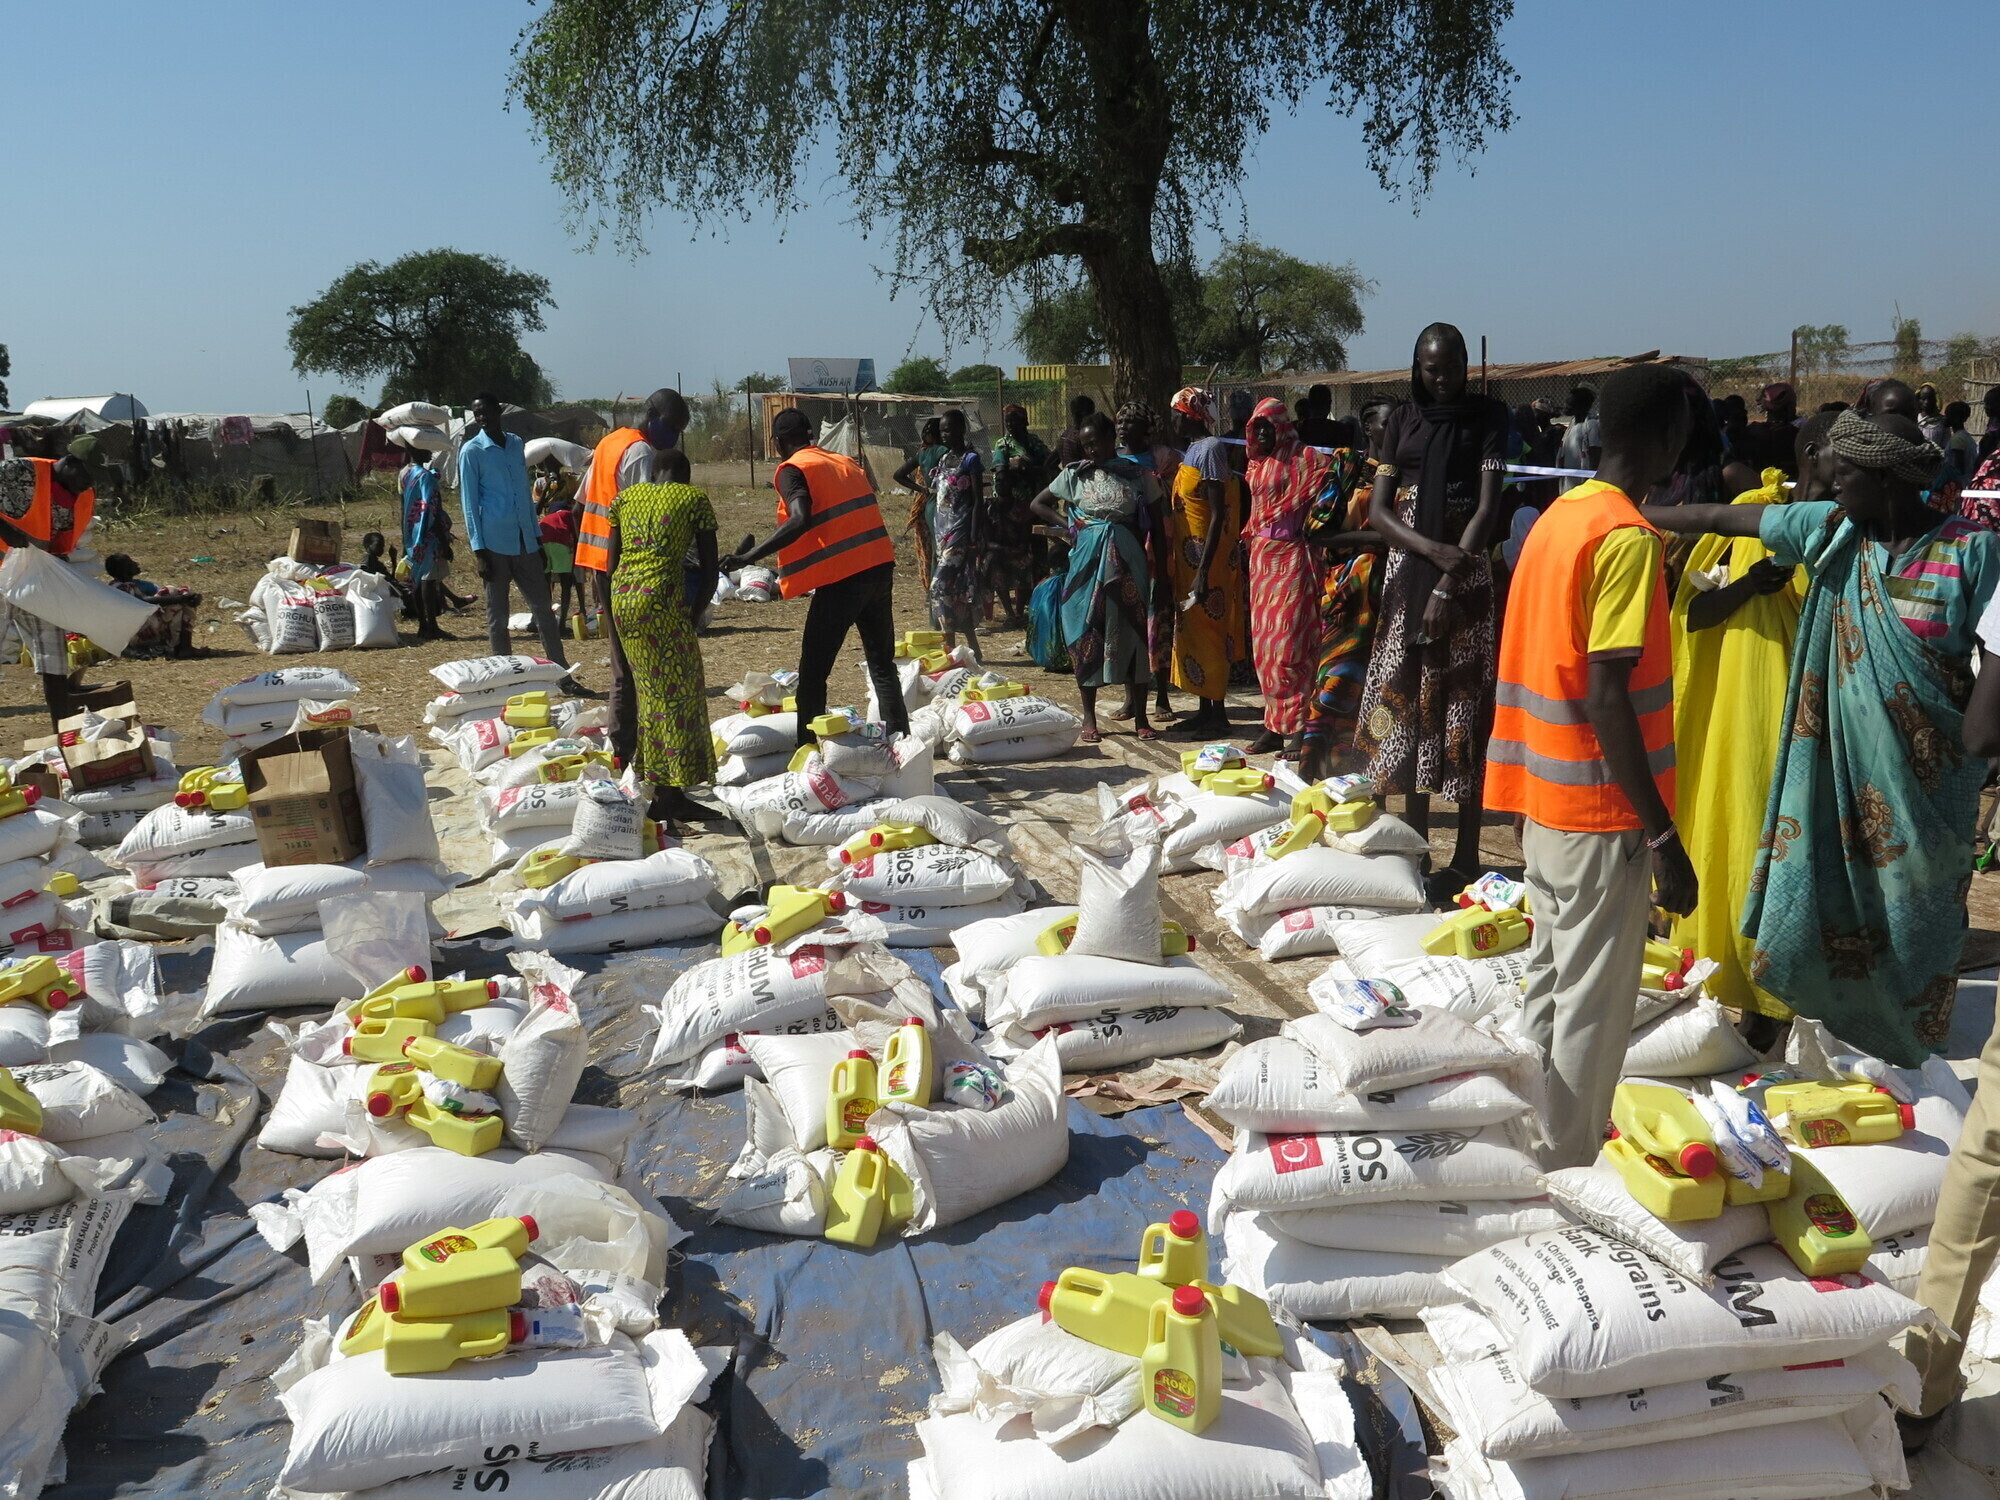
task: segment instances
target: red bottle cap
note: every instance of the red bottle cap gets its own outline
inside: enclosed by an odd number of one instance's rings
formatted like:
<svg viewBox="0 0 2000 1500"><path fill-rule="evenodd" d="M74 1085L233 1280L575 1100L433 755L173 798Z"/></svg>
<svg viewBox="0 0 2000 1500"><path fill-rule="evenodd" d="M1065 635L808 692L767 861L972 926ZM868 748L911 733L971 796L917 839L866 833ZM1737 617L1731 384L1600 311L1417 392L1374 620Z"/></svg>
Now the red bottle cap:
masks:
<svg viewBox="0 0 2000 1500"><path fill-rule="evenodd" d="M846 1056L850 1059L867 1059L871 1058L871 1054L865 1049L855 1049L849 1051Z"/></svg>
<svg viewBox="0 0 2000 1500"><path fill-rule="evenodd" d="M903 1024L907 1027L916 1027L921 1029L925 1026L925 1022L920 1018L907 1018Z"/></svg>
<svg viewBox="0 0 2000 1500"><path fill-rule="evenodd" d="M538 1224L534 1216L523 1214L518 1217L525 1230L528 1240L532 1242L539 1238Z"/></svg>
<svg viewBox="0 0 2000 1500"><path fill-rule="evenodd" d="M855 1143L855 1149L873 1152L879 1151L879 1147L876 1141L869 1135L861 1135Z"/></svg>
<svg viewBox="0 0 2000 1500"><path fill-rule="evenodd" d="M526 1339L528 1330L526 1316L519 1308L510 1310L510 1325L509 1338L511 1343L520 1343Z"/></svg>
<svg viewBox="0 0 2000 1500"><path fill-rule="evenodd" d="M1916 1123L1913 1103L1899 1103L1898 1108L1899 1117L1905 1130L1914 1130Z"/></svg>
<svg viewBox="0 0 2000 1500"><path fill-rule="evenodd" d="M342 1040L342 1054L352 1056L352 1038L351 1036Z"/></svg>
<svg viewBox="0 0 2000 1500"><path fill-rule="evenodd" d="M1172 1299L1174 1312L1186 1316L1198 1316L1208 1309L1208 1300L1206 1295L1199 1287L1185 1285L1174 1289Z"/></svg>
<svg viewBox="0 0 2000 1500"><path fill-rule="evenodd" d="M1705 1178L1716 1172L1717 1162L1713 1149L1705 1144L1691 1143L1682 1149L1679 1158L1679 1165L1684 1174L1693 1178Z"/></svg>
<svg viewBox="0 0 2000 1500"><path fill-rule="evenodd" d="M400 1310L400 1290L398 1284L392 1281L385 1281L378 1289L378 1301L382 1310L388 1313L394 1313Z"/></svg>
<svg viewBox="0 0 2000 1500"><path fill-rule="evenodd" d="M847 899L844 893L836 892L828 896L829 910L833 913L844 913L847 907Z"/></svg>
<svg viewBox="0 0 2000 1500"><path fill-rule="evenodd" d="M423 982L428 978L425 968L420 965L411 965L406 971L408 982L414 983Z"/></svg>
<svg viewBox="0 0 2000 1500"><path fill-rule="evenodd" d="M368 1113L374 1118L385 1118L393 1111L393 1101L389 1093L377 1091L370 1094L366 1102Z"/></svg>
<svg viewBox="0 0 2000 1500"><path fill-rule="evenodd" d="M1038 1309L1044 1313L1049 1313L1054 1295L1058 1286L1057 1281L1050 1280L1043 1283L1038 1296Z"/></svg>
<svg viewBox="0 0 2000 1500"><path fill-rule="evenodd" d="M1198 941L1196 935L1189 932L1186 936L1188 952L1198 951Z"/></svg>
<svg viewBox="0 0 2000 1500"><path fill-rule="evenodd" d="M767 945L773 940L769 926L760 925L752 930L753 939L760 945Z"/></svg>
<svg viewBox="0 0 2000 1500"><path fill-rule="evenodd" d="M879 848L885 843L885 835L879 832L871 832L869 836L869 841L870 847Z"/></svg>
<svg viewBox="0 0 2000 1500"><path fill-rule="evenodd" d="M1676 991L1684 985L1684 976L1677 973L1668 975L1663 982L1662 989L1668 992Z"/></svg>
<svg viewBox="0 0 2000 1500"><path fill-rule="evenodd" d="M31 786L23 789L24 805L28 807L34 807L38 802L42 794L41 788Z"/></svg>
<svg viewBox="0 0 2000 1500"><path fill-rule="evenodd" d="M500 994L500 988L497 980L488 980L486 983L486 990L488 998L498 998Z"/></svg>
<svg viewBox="0 0 2000 1500"><path fill-rule="evenodd" d="M1469 909L1472 904L1472 899L1468 894L1461 892L1455 899L1455 904L1462 909Z"/></svg>
<svg viewBox="0 0 2000 1500"><path fill-rule="evenodd" d="M1179 1240L1192 1240L1200 1234L1200 1219L1193 1211L1181 1210L1172 1214L1167 1222L1168 1231Z"/></svg>
<svg viewBox="0 0 2000 1500"><path fill-rule="evenodd" d="M1695 959L1695 951L1691 948L1682 948L1681 953L1681 962L1683 970L1692 966Z"/></svg>

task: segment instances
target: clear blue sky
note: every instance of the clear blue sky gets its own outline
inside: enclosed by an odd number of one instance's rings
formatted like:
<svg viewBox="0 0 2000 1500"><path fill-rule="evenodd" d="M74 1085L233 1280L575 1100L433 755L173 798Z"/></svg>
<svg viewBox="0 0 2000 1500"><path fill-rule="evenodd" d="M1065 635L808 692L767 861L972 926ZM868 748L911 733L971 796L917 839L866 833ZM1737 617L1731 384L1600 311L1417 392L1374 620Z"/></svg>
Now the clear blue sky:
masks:
<svg viewBox="0 0 2000 1500"><path fill-rule="evenodd" d="M550 277L558 307L529 347L565 394L600 396L782 368L787 355L872 356L884 371L907 351L941 352L946 341L908 297L892 301L837 197L779 230L764 222L690 239L688 225L663 217L638 261L572 239L521 114L503 108L508 53L531 8L498 0L302 5L261 0L97 1L84 31L70 6L9 4L0 127L19 172L0 270L0 340L13 351L12 399L129 389L157 410L296 410L303 398L284 345L286 314L352 262L442 245L493 253ZM2000 332L1983 58L1994 40L1992 0L1940 0L1907 13L1848 0L1523 1L1503 40L1520 76L1517 126L1471 165L1448 167L1417 215L1379 190L1361 165L1357 129L1321 106L1277 125L1246 170L1244 207L1255 237L1310 259L1353 262L1380 283L1352 357L1357 368L1403 364L1417 328L1437 317L1489 338L1496 361L1645 351L1722 355L1782 348L1796 323L1846 323L1856 339L1888 338L1895 303L1933 335ZM954 340L952 360L1013 362L1004 309L989 336Z"/></svg>

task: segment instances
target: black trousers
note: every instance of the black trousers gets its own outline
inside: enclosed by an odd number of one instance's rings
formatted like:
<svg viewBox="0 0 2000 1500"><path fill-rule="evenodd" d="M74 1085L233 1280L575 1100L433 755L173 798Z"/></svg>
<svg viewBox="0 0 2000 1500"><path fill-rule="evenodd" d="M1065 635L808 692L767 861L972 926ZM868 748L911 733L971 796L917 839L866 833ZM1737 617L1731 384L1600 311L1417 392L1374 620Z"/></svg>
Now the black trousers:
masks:
<svg viewBox="0 0 2000 1500"><path fill-rule="evenodd" d="M857 631L885 724L894 732L906 733L910 726L894 663L893 586L894 564L885 563L814 590L803 629L796 696L800 744L815 742L807 724L826 710L828 677L851 628Z"/></svg>

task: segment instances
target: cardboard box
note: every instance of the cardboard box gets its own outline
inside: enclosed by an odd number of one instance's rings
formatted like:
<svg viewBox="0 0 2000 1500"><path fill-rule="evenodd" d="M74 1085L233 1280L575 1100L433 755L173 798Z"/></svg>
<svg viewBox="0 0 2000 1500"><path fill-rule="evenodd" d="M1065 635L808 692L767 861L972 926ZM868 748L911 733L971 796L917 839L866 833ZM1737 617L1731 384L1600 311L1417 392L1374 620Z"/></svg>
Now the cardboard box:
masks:
<svg viewBox="0 0 2000 1500"><path fill-rule="evenodd" d="M87 790L134 780L149 779L154 774L155 760L128 681L70 695L73 713L59 722L57 739L70 782L75 789ZM92 740L84 738L88 714L123 722L123 731Z"/></svg>
<svg viewBox="0 0 2000 1500"><path fill-rule="evenodd" d="M343 862L365 854L366 844L347 728L339 727L300 731L239 757L247 793L247 809L253 821L262 861L268 866Z"/></svg>
<svg viewBox="0 0 2000 1500"><path fill-rule="evenodd" d="M297 562L319 565L336 564L340 559L341 529L338 523L302 517L292 529L287 550L288 557Z"/></svg>
<svg viewBox="0 0 2000 1500"><path fill-rule="evenodd" d="M52 800L60 797L61 791L59 780L53 770L43 764L13 772L12 781L16 788L24 789L32 787L38 789L43 797Z"/></svg>

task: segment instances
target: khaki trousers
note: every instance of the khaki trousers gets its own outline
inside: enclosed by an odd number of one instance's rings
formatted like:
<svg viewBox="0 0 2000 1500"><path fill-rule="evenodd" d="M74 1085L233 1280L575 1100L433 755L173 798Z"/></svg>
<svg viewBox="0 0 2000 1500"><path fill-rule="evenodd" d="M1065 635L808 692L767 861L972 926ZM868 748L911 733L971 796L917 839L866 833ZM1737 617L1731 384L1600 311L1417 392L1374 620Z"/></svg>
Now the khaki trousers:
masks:
<svg viewBox="0 0 2000 1500"><path fill-rule="evenodd" d="M1577 833L1554 830L1527 820L1521 835L1534 922L1525 992L1525 1017L1530 1035L1546 1052L1548 1105L1544 1164L1550 1170L1591 1164L1598 1154L1629 1040L1643 964L1652 889L1651 857L1641 832Z"/></svg>
<svg viewBox="0 0 2000 1500"><path fill-rule="evenodd" d="M1912 1331L1905 1352L1924 1378L1920 1415L1934 1415L1957 1398L1963 1342L1978 1305L1980 1292L2000 1251L2000 1023L1996 1025L1980 1056L1977 1091L1946 1174L1915 1299L1935 1312L1945 1327Z"/></svg>

